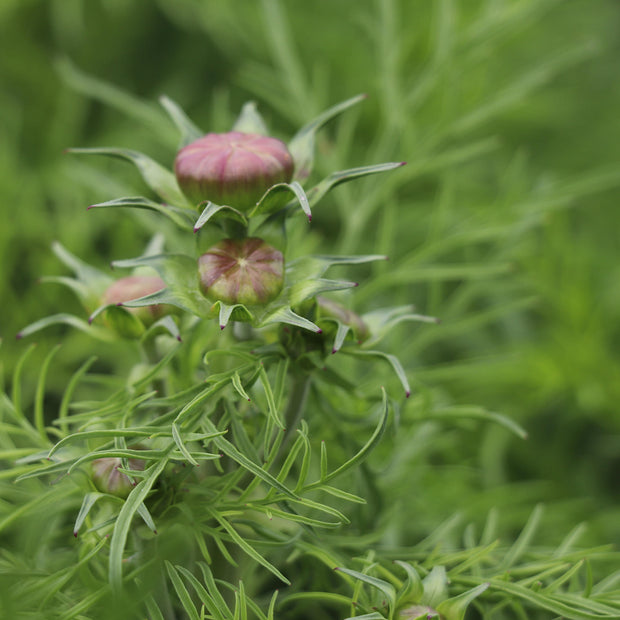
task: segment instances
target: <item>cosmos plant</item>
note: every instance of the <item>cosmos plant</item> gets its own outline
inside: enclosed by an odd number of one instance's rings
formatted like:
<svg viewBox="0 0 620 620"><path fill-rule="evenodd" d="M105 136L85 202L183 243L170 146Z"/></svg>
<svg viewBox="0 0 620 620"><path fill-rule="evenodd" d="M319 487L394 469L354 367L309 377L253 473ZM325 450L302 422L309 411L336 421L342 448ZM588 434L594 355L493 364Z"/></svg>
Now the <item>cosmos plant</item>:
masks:
<svg viewBox="0 0 620 620"><path fill-rule="evenodd" d="M90 209L142 209L170 221L137 258L113 261L114 274L86 264L58 242L52 251L74 275L47 277L45 281L70 288L84 307L83 317L62 313L41 319L19 332L22 339L59 322L81 329L95 338L139 351L141 358L126 375L101 382L89 372L96 358L88 358L69 382L56 419L47 424L43 409L44 380L57 348L44 360L33 424L23 415L19 398L13 400L11 412L31 444L18 463L20 485L53 482L52 491L41 492L41 503L56 493L62 523L70 517L80 552L56 580L52 595L29 590L33 609L42 609L54 596L60 617L122 610L127 617L217 619L290 617L307 603L337 609L338 617L401 620L432 618L461 620L472 602L497 600L507 593L530 604L533 593L502 578L506 565L492 540L482 539L471 558L437 553L425 562L419 554L404 562L396 552L388 565L369 552L359 559L358 528L338 539L332 533L345 532L366 500L360 492L374 493L365 462L385 438L390 410L396 415L412 388L397 357L376 347L392 327L405 321L437 322L405 305L358 314L351 307L358 282L329 277L332 268L365 266L386 256L299 255L288 247L290 221L310 228L318 204L333 187L366 176L395 171L403 162L376 164L334 172L311 186L316 134L322 126L365 98L360 95L335 106L299 130L287 144L269 135L254 103L246 104L230 132L204 135L175 103L165 97L160 101L182 136L172 171L139 152L113 148L73 149L74 153L112 156L132 162L155 197L122 197L91 205ZM373 382L375 363L386 365L400 388L388 391ZM75 395L87 381L113 387L98 399L76 400ZM308 572L327 576L331 589L318 591ZM487 417L522 436L523 430L495 413ZM532 581L548 569L534 564L524 570ZM548 596L543 602L558 615L566 611ZM180 239L181 252L165 251L171 240ZM87 596L82 586L94 583L96 595ZM19 366L13 383L19 386L21 369L31 347Z"/></svg>

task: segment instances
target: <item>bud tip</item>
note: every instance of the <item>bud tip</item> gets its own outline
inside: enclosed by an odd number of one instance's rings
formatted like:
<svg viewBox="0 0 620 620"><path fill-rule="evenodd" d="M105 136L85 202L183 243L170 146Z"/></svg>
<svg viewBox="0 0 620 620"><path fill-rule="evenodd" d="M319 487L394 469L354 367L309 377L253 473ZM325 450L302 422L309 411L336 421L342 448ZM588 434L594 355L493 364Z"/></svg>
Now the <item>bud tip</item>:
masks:
<svg viewBox="0 0 620 620"><path fill-rule="evenodd" d="M406 392L406 398L409 398L411 394L411 392L412 391L408 390Z"/></svg>
<svg viewBox="0 0 620 620"><path fill-rule="evenodd" d="M220 330L224 330L226 326L227 325L224 325L220 324Z"/></svg>
<svg viewBox="0 0 620 620"><path fill-rule="evenodd" d="M338 349L334 347L331 352L333 354L337 353Z"/></svg>
<svg viewBox="0 0 620 620"><path fill-rule="evenodd" d="M176 338L178 342L182 342L182 339L180 335L177 335Z"/></svg>
<svg viewBox="0 0 620 620"><path fill-rule="evenodd" d="M18 332L15 337L16 337L16 340L21 340L23 338L23 334L22 332Z"/></svg>
<svg viewBox="0 0 620 620"><path fill-rule="evenodd" d="M79 532L75 531L74 530L73 535L76 539L78 537L78 533Z"/></svg>
<svg viewBox="0 0 620 620"><path fill-rule="evenodd" d="M95 205L89 205L86 210L88 211L89 210L95 207Z"/></svg>
<svg viewBox="0 0 620 620"><path fill-rule="evenodd" d="M316 333L318 334L322 334L323 332L323 330L319 328Z"/></svg>

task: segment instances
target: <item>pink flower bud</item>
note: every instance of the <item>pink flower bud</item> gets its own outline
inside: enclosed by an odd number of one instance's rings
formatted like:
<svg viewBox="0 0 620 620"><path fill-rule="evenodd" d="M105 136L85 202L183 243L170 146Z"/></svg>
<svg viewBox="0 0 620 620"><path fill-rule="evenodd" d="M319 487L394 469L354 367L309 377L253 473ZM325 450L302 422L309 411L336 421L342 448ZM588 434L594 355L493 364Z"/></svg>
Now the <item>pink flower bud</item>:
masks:
<svg viewBox="0 0 620 620"><path fill-rule="evenodd" d="M123 498L127 497L134 486L129 477L125 474L120 472L119 469L122 465L121 459L114 457L107 457L92 461L92 479L97 489L104 493L108 493ZM129 470L143 471L145 467L145 462L140 459L128 459Z"/></svg>
<svg viewBox="0 0 620 620"><path fill-rule="evenodd" d="M214 301L219 300L228 304L263 305L274 299L282 289L284 278L284 259L282 253L258 238L247 238L243 239L226 239L213 246L198 259L200 287L205 296Z"/></svg>
<svg viewBox="0 0 620 620"><path fill-rule="evenodd" d="M142 276L136 275L122 278L113 283L105 292L102 299L102 304L112 304L119 305L125 302L139 298L161 290L166 286L163 280L157 276ZM131 308L127 307L126 310L138 317L142 322L148 325L165 314L166 310L170 306L158 305L151 305L149 306Z"/></svg>
<svg viewBox="0 0 620 620"><path fill-rule="evenodd" d="M291 181L295 164L285 144L277 139L257 134L234 132L220 134L210 133L186 146L178 152L174 166L176 176L180 187L190 200L196 203L208 200L217 204L224 204L242 210L250 209L273 184Z"/></svg>

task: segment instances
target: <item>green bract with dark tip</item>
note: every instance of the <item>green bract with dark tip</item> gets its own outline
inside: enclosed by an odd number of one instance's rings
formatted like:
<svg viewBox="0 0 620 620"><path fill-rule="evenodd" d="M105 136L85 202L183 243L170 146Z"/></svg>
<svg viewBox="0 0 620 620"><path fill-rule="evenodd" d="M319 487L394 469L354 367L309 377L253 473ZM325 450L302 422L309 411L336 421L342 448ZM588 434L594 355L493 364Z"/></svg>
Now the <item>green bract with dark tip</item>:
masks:
<svg viewBox="0 0 620 620"><path fill-rule="evenodd" d="M287 183L292 179L294 168L294 161L285 144L277 139L259 134L233 131L221 134L210 133L182 148L177 154L174 166L176 177L179 185L187 197L194 203L208 201L231 206L243 211L253 207L268 189L278 183Z"/></svg>
<svg viewBox="0 0 620 620"><path fill-rule="evenodd" d="M258 238L247 238L243 239L225 239L212 247L198 259L200 289L207 298L213 301L221 301L228 304L264 305L276 298L282 289L284 281L284 258L281 252Z"/></svg>
<svg viewBox="0 0 620 620"><path fill-rule="evenodd" d="M333 318L352 329L358 341L363 342L369 338L369 330L367 325L359 315L337 302L323 296L317 296L316 300L318 305L319 317Z"/></svg>

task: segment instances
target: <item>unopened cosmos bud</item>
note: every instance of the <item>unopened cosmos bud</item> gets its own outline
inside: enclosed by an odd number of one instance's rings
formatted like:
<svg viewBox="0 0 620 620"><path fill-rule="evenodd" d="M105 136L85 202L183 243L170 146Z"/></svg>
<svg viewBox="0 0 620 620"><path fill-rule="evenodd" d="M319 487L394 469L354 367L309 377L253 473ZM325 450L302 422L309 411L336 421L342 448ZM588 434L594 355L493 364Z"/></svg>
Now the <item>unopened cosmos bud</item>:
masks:
<svg viewBox="0 0 620 620"><path fill-rule="evenodd" d="M121 459L114 457L107 457L92 461L92 479L96 487L99 491L123 498L127 497L134 486L127 475L118 470L122 465ZM140 471L144 470L145 466L145 461L138 459L128 459L129 469Z"/></svg>
<svg viewBox="0 0 620 620"><path fill-rule="evenodd" d="M221 301L227 304L262 305L272 301L281 291L284 280L284 259L281 252L258 238L247 238L243 239L225 239L212 247L198 259L200 289L206 297L213 301Z"/></svg>
<svg viewBox="0 0 620 620"><path fill-rule="evenodd" d="M189 199L196 204L206 200L219 204L231 206L240 210L247 210L256 204L266 191L274 184L291 181L295 163L285 144L277 139L257 134L233 132L219 134L210 133L186 146L178 152L174 166L176 177L180 187Z"/></svg>
<svg viewBox="0 0 620 620"><path fill-rule="evenodd" d="M102 304L112 304L119 305L125 302L132 300L160 291L166 286L163 280L157 276L145 276L135 275L122 278L113 283L105 292L102 299ZM149 306L131 308L127 307L126 310L137 316L143 323L149 324L166 313L166 306L162 305L151 305Z"/></svg>

